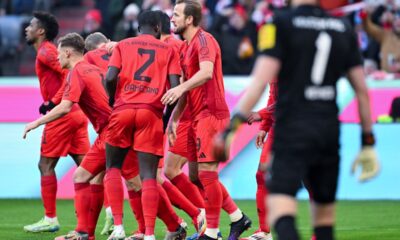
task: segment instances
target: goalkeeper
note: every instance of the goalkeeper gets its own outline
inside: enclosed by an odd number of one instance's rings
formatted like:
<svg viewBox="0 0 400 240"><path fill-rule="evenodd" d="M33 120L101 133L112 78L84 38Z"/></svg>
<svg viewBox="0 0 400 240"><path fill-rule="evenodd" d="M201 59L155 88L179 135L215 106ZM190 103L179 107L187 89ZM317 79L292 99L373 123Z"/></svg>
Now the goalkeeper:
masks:
<svg viewBox="0 0 400 240"><path fill-rule="evenodd" d="M275 115L275 132L269 169L266 182L270 194L268 198L269 220L270 225L276 232L279 240L286 239L295 240L300 239L294 224L297 208L295 197L303 181L307 182L313 196L311 205L312 227L317 239L322 240L334 239L334 207L339 169L339 130L338 111L336 103L336 83L342 73L346 73L356 95L362 131L361 137L362 148L352 167L353 173L357 167L361 167L360 181L365 181L375 176L379 170L378 161L373 147L375 142L373 133L368 92L365 82L361 57L354 32L348 24L342 20L330 16L319 6L319 1L293 0L294 8L276 14L272 23L261 28L259 32L259 47L260 53L253 71L253 80L238 105L237 112L233 117L229 128L214 141L214 158L224 161L229 152L229 145L234 132L242 122L244 122L264 91L267 84L278 77L278 96Z"/></svg>

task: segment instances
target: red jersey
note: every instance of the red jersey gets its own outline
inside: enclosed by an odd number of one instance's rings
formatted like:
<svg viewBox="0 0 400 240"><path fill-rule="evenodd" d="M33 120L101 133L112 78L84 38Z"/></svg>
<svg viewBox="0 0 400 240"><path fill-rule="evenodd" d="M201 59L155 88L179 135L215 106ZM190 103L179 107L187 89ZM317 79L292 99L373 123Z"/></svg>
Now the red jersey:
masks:
<svg viewBox="0 0 400 240"><path fill-rule="evenodd" d="M204 61L211 61L214 65L213 77L204 84L191 90L188 95L188 103L192 113L192 118L195 120L211 115L215 116L218 119L229 118L229 110L225 100L224 87L222 69L221 51L219 45L212 35L200 29L199 29L189 44L186 41L181 50L181 63L185 78L185 81L189 79L200 70L200 63Z"/></svg>
<svg viewBox="0 0 400 240"><path fill-rule="evenodd" d="M105 72L107 72L109 63L110 55L105 47L101 47L103 48L98 48L90 51L85 54L84 56L84 60L93 65L95 65L100 68Z"/></svg>
<svg viewBox="0 0 400 240"><path fill-rule="evenodd" d="M179 62L179 56L175 54L171 47L150 35L144 34L137 37L125 39L119 42L114 49L110 61L109 65L120 69L119 80L117 88L120 89L119 94L115 96L115 102L114 107L115 109L123 107L146 108L153 111L158 114L162 113L164 106L161 101L161 98L169 86L168 75L181 75L181 68Z"/></svg>
<svg viewBox="0 0 400 240"><path fill-rule="evenodd" d="M278 91L277 87L277 82L276 80L270 83L269 96L267 106L266 108L262 109L258 112L260 115L262 119L260 127L260 130L263 130L267 132L269 131L275 121L274 112L275 112L277 96Z"/></svg>
<svg viewBox="0 0 400 240"><path fill-rule="evenodd" d="M80 61L69 73L67 77L67 83L63 97L64 100L69 100L75 103L78 103L81 108L92 124L97 133L100 133L108 123L108 119L111 113L111 108L108 104L108 97L102 83L105 73L99 68L84 61Z"/></svg>
<svg viewBox="0 0 400 240"><path fill-rule="evenodd" d="M44 101L51 101L56 104L60 102L62 95L63 91L63 87L65 83L65 78L67 71L62 69L60 64L57 59L58 54L56 46L52 43L48 41L44 41L39 47L37 53L35 65L35 70L39 80L42 97Z"/></svg>

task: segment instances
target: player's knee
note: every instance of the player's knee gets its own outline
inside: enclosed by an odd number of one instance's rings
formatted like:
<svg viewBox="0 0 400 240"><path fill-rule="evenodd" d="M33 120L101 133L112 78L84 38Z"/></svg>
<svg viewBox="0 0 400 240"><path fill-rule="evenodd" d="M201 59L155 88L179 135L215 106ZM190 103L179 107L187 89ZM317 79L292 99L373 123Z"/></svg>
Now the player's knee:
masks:
<svg viewBox="0 0 400 240"><path fill-rule="evenodd" d="M179 170L178 172L174 167L170 166L165 166L164 171L164 175L170 180L177 176L179 174Z"/></svg>
<svg viewBox="0 0 400 240"><path fill-rule="evenodd" d="M89 182L92 177L93 176L89 173L86 173L88 172L81 170L83 169L79 167L74 171L73 178L73 182L76 183L82 183ZM100 184L102 182L101 180Z"/></svg>
<svg viewBox="0 0 400 240"><path fill-rule="evenodd" d="M49 162L43 161L39 161L38 166L38 167L40 171L41 175L46 176L46 175L50 175L54 174L54 168Z"/></svg>
<svg viewBox="0 0 400 240"><path fill-rule="evenodd" d="M128 191L131 191L132 190L136 192L140 190L142 187L141 183L140 178L134 178L132 179L126 180L125 183Z"/></svg>

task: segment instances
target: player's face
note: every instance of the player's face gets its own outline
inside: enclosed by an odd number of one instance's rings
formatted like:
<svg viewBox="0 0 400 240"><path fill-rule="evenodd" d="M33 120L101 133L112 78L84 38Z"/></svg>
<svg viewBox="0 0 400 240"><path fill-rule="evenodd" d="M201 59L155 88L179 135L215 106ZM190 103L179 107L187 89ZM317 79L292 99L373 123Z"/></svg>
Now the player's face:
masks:
<svg viewBox="0 0 400 240"><path fill-rule="evenodd" d="M67 69L69 65L68 54L68 49L59 45L58 46L58 60L60 64L63 69Z"/></svg>
<svg viewBox="0 0 400 240"><path fill-rule="evenodd" d="M40 26L38 19L34 18L30 21L30 24L25 28L26 42L30 45L34 44L42 33L44 31Z"/></svg>
<svg viewBox="0 0 400 240"><path fill-rule="evenodd" d="M186 28L186 18L184 14L185 3L181 3L175 5L173 15L171 21L174 27L174 33L177 34L181 34L185 32Z"/></svg>

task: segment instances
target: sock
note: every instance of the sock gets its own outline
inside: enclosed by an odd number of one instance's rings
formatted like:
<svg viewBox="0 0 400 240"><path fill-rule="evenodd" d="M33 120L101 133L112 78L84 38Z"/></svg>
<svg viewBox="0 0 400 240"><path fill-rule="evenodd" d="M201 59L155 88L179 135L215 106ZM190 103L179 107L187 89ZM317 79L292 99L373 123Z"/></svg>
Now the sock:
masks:
<svg viewBox="0 0 400 240"><path fill-rule="evenodd" d="M107 216L111 216L112 218L112 210L110 206L108 204L108 206L105 210Z"/></svg>
<svg viewBox="0 0 400 240"><path fill-rule="evenodd" d="M45 216L44 219L49 222L52 223L58 220L57 217L50 218L50 217Z"/></svg>
<svg viewBox="0 0 400 240"><path fill-rule="evenodd" d="M56 217L56 202L57 184L57 180L56 175L51 175L49 176L42 176L41 179L41 191L42 199L45 210L45 216L52 218Z"/></svg>
<svg viewBox="0 0 400 240"><path fill-rule="evenodd" d="M107 208L111 207L110 206L108 200L107 193L108 192L104 191L104 197L103 206L107 211Z"/></svg>
<svg viewBox="0 0 400 240"><path fill-rule="evenodd" d="M207 224L207 228L213 229L218 228L219 224L220 214L223 198L218 177L218 173L213 171L199 171L199 177L202 184L204 186L206 198L205 199L206 218Z"/></svg>
<svg viewBox="0 0 400 240"><path fill-rule="evenodd" d="M219 182L222 193L223 199L222 207L229 215L232 223L240 220L241 219L243 215L239 209L238 208L236 204L230 196L226 189L221 182Z"/></svg>
<svg viewBox="0 0 400 240"><path fill-rule="evenodd" d="M143 213L141 198L142 196L142 190L140 190L136 192L134 190L130 190L129 192L128 190L129 198L129 202L133 212L138 224L138 228L139 232L144 233L145 231L145 225Z"/></svg>
<svg viewBox="0 0 400 240"><path fill-rule="evenodd" d="M266 220L266 219L268 212L267 205L266 207L265 200L267 196L268 192L268 191L265 185L265 176L263 172L261 171L257 171L256 176L257 185L256 200L257 211L259 222L260 229L261 231L269 233L270 232L270 228Z"/></svg>
<svg viewBox="0 0 400 240"><path fill-rule="evenodd" d="M197 180L192 182L197 188L199 191L203 199L204 202L205 197L205 193L204 188L200 180L199 179Z"/></svg>
<svg viewBox="0 0 400 240"><path fill-rule="evenodd" d="M95 231L98 218L102 208L104 199L104 187L103 185L95 184L91 184L90 187L90 192L91 190L90 197L90 209L88 221L88 232L89 236L94 236Z"/></svg>
<svg viewBox="0 0 400 240"><path fill-rule="evenodd" d="M104 180L105 185L107 193L109 203L111 207L114 220L114 225L122 225L123 207L123 200L124 195L123 190L123 186L121 176L121 170L117 168L111 168L106 171L106 174Z"/></svg>
<svg viewBox="0 0 400 240"><path fill-rule="evenodd" d="M218 239L218 235L219 229L217 228L206 228L206 230L204 234L214 239Z"/></svg>
<svg viewBox="0 0 400 240"><path fill-rule="evenodd" d="M76 183L74 184L75 194L75 206L77 221L77 225L75 230L78 232L83 232L88 233L88 227L90 207L90 200L91 196L90 192L91 192L89 183Z"/></svg>
<svg viewBox="0 0 400 240"><path fill-rule="evenodd" d="M198 208L205 208L205 206L204 199L199 190L189 179L184 173L181 173L173 178L171 181L183 194L185 196Z"/></svg>
<svg viewBox="0 0 400 240"><path fill-rule="evenodd" d="M278 236L278 240L299 240L299 237L295 227L295 221L293 216L283 216L278 219L277 220L274 226L274 228Z"/></svg>
<svg viewBox="0 0 400 240"><path fill-rule="evenodd" d="M172 206L167 194L164 189L159 183L157 186L159 193L160 198L159 199L158 210L157 215L165 224L166 225L169 232L175 232L179 226L180 219L179 218L175 212Z"/></svg>
<svg viewBox="0 0 400 240"><path fill-rule="evenodd" d="M333 226L319 226L314 228L314 232L316 237L316 239L331 240L335 239L334 238L333 233Z"/></svg>
<svg viewBox="0 0 400 240"><path fill-rule="evenodd" d="M169 199L174 206L186 212L192 219L196 218L199 214L199 209L181 193L179 189L168 181L167 180L163 182L162 186L167 194Z"/></svg>
<svg viewBox="0 0 400 240"><path fill-rule="evenodd" d="M142 181L142 201L143 211L146 229L145 230L145 235L154 235L155 222L157 214L159 198L159 193L157 189L157 183L155 179L146 179Z"/></svg>

